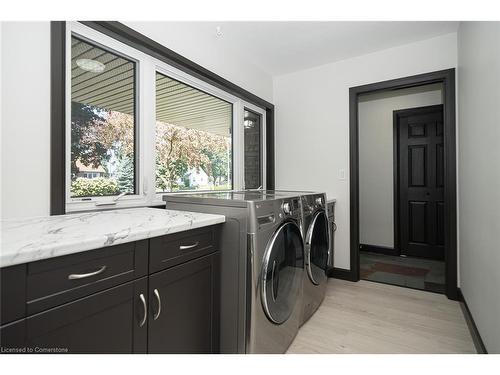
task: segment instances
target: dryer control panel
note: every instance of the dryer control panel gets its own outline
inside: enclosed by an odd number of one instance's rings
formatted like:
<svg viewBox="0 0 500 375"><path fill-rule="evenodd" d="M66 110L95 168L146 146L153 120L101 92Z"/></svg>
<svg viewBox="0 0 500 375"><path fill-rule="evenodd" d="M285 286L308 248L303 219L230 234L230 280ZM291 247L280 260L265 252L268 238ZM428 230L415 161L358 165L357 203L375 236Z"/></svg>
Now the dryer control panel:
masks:
<svg viewBox="0 0 500 375"><path fill-rule="evenodd" d="M281 207L284 214L288 216L291 216L298 213L299 212L300 204L300 198L293 198L288 200L284 200Z"/></svg>

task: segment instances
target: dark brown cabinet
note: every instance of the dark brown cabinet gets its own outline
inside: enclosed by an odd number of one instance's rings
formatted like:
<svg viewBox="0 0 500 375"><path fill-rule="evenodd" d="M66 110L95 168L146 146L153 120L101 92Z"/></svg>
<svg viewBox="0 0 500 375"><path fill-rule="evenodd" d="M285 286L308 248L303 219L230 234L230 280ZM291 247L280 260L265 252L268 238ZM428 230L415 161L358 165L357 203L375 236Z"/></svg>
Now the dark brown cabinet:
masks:
<svg viewBox="0 0 500 375"><path fill-rule="evenodd" d="M17 348L20 352L101 353L217 353L219 349L219 254L217 250L215 228L204 228L178 234L71 255L46 260L2 269L2 302L10 305L0 328L0 345L5 354L7 348ZM157 266L149 265L151 249L166 257L159 257ZM17 285L26 285L27 294L19 297L13 288ZM189 249L189 255L177 253ZM195 251L199 251L198 257L194 257ZM74 278L74 274L86 276ZM157 272L151 271L162 268Z"/></svg>
<svg viewBox="0 0 500 375"><path fill-rule="evenodd" d="M219 281L219 254L211 254L151 275L149 279L149 291L151 311L148 332L148 352L153 353L216 353L218 349L218 313L219 303L217 290Z"/></svg>
<svg viewBox="0 0 500 375"><path fill-rule="evenodd" d="M147 324L140 325L146 313L140 295L147 296L147 278L142 278L51 309L2 327L2 337L5 332L6 343L1 346L21 348L27 352L38 353L145 353L147 349Z"/></svg>

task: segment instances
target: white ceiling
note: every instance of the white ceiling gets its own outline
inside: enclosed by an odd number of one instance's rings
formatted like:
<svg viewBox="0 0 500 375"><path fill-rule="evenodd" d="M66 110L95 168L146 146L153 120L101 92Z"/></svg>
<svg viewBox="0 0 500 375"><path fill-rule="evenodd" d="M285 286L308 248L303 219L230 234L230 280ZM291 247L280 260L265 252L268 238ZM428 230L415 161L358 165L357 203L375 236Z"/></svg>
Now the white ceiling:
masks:
<svg viewBox="0 0 500 375"><path fill-rule="evenodd" d="M368 22L364 21L354 22L331 21L333 22L175 22L178 31L186 30L191 37L196 37L205 42L213 43L217 50L221 48L246 60L271 75L280 75L328 63L446 34L458 31L458 22ZM217 37L216 26L221 28L222 35Z"/></svg>

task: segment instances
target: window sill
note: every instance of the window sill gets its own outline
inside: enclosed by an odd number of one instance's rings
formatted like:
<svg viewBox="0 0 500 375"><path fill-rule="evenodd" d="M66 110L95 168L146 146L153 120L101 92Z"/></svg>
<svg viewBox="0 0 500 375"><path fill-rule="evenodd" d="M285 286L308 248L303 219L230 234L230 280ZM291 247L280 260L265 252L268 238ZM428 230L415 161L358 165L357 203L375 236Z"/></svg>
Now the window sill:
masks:
<svg viewBox="0 0 500 375"><path fill-rule="evenodd" d="M160 200L156 200L152 202L147 202L145 199L135 200L130 199L130 200L119 201L115 204L105 205L95 205L95 202L74 202L66 204L66 213L85 212L100 211L120 209L131 208L143 207L160 206L165 206L165 202Z"/></svg>

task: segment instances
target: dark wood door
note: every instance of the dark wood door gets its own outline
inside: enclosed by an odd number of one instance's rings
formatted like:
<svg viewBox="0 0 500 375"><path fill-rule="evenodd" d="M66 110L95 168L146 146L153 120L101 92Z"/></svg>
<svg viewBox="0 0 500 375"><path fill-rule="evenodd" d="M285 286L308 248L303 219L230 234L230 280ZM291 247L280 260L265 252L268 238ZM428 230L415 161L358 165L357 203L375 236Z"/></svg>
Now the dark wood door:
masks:
<svg viewBox="0 0 500 375"><path fill-rule="evenodd" d="M17 338L24 337L24 345L34 352L43 352L47 351L66 353L145 353L147 349L147 318L141 328L145 312L140 294L144 295L144 300L147 304L147 278L145 277L62 305L29 317L7 328L5 333L16 332L6 336L7 341L10 336Z"/></svg>
<svg viewBox="0 0 500 375"><path fill-rule="evenodd" d="M148 336L148 353L217 353L219 349L219 256L217 252L182 264L157 273L150 276L149 283L150 305L151 306Z"/></svg>
<svg viewBox="0 0 500 375"><path fill-rule="evenodd" d="M444 162L443 127L443 109L442 105L405 110L396 112L397 142L398 181L399 231L400 253L404 255L444 260Z"/></svg>

